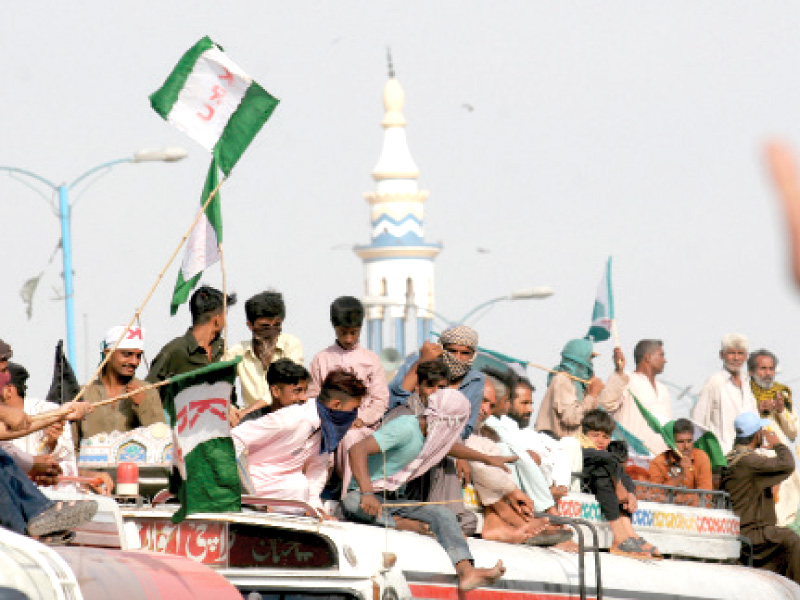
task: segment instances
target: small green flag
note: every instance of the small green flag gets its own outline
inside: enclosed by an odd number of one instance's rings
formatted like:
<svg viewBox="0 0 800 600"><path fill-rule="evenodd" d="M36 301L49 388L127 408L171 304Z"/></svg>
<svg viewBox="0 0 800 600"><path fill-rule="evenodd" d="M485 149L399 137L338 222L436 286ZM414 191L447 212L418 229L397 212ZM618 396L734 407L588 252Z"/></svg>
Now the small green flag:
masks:
<svg viewBox="0 0 800 600"><path fill-rule="evenodd" d="M206 367L172 377L163 394L165 408L170 418L173 436L173 476L170 487L180 501L181 507L172 518L177 524L189 514L205 512L239 512L241 508L241 491L234 446L230 433L228 414L237 365L242 358L238 357L231 361L214 363Z"/></svg>
<svg viewBox="0 0 800 600"><path fill-rule="evenodd" d="M718 440L712 432L696 423L692 419L687 419L693 424L693 446L703 451L708 455L713 467L727 466L726 459ZM674 420L662 425L658 419L643 405L635 395L631 391L631 394L640 412L647 423L654 432L660 434L667 446L676 451L673 430Z"/></svg>
<svg viewBox="0 0 800 600"><path fill-rule="evenodd" d="M590 328L586 337L595 342L601 342L609 339L611 335L612 322L615 317L611 272L612 262L612 257L608 257L606 268L600 282L595 302L593 307L592 320Z"/></svg>

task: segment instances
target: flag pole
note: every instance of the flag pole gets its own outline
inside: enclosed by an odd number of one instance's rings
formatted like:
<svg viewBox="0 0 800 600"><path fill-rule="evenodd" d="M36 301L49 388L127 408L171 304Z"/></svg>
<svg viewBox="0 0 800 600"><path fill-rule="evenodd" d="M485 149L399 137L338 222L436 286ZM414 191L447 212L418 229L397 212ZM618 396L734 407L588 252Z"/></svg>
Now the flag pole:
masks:
<svg viewBox="0 0 800 600"><path fill-rule="evenodd" d="M222 277L223 309L224 326L223 353L226 354L228 347L228 323L227 304L228 300L227 285L227 281L225 265L223 249L223 244L219 241L218 247L220 258L220 262Z"/></svg>
<svg viewBox="0 0 800 600"><path fill-rule="evenodd" d="M163 278L164 275L182 248L194 228L204 213L209 204L218 193L223 183L228 179L225 175L209 195L194 219L191 225L185 233L164 267L158 275L155 282L118 339L107 353L94 373L87 381L72 401L77 401L81 399L85 393L89 385L96 379L110 359L111 356L128 333L131 327L139 317Z"/></svg>
<svg viewBox="0 0 800 600"><path fill-rule="evenodd" d="M571 374L564 371L559 371L552 369L530 362L525 362L526 366L529 366L555 374L561 374L566 376L570 379L584 384L589 385L591 381L583 379Z"/></svg>

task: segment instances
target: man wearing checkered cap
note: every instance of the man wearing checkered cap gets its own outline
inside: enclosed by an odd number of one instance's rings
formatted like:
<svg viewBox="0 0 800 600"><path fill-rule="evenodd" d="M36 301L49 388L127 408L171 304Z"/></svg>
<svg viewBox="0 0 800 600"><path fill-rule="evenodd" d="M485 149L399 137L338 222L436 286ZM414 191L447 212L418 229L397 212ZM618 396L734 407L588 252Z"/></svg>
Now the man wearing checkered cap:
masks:
<svg viewBox="0 0 800 600"><path fill-rule="evenodd" d="M800 584L800 536L787 527L778 527L773 494L773 487L779 484L793 473L795 466L791 451L769 427L772 421L760 417L756 412L748 411L737 416L734 422L735 438L733 450L726 456L727 466L722 471L721 488L730 494L735 514L740 518L740 532L752 542L753 566L778 573ZM766 456L756 452L760 447L774 450L776 456ZM744 544L742 550L747 551Z"/></svg>
<svg viewBox="0 0 800 600"><path fill-rule="evenodd" d="M144 381L137 379L134 374L140 363L144 348L145 331L141 327L133 326L126 330L126 326L116 326L108 330L101 345L101 358L105 356L122 337L99 377L87 387L84 400L95 404L109 398L132 392L146 385ZM81 439L113 431L127 432L136 428L164 421L164 414L157 390L149 389L120 400L113 404L99 407L83 420L73 425L73 439L78 450Z"/></svg>
<svg viewBox="0 0 800 600"><path fill-rule="evenodd" d="M390 398L389 410L406 403L418 384L416 370L419 363L435 360L440 360L447 366L449 374L449 387L458 390L466 396L470 403L470 414L462 435L463 440L468 438L475 426L482 405L485 377L481 372L473 368L478 346L478 333L473 329L463 324L446 328L439 337L440 344L424 342L419 352L408 356L389 385Z"/></svg>

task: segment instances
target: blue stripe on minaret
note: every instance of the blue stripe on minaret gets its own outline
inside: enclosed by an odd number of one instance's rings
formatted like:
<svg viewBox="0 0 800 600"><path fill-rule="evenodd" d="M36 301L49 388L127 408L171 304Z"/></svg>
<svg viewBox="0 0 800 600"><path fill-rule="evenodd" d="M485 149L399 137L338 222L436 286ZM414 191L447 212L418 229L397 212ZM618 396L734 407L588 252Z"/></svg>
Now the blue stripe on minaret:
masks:
<svg viewBox="0 0 800 600"><path fill-rule="evenodd" d="M397 226L404 224L409 221L412 221L416 223L421 227L424 222L413 215L408 215L399 220L397 220L390 216L385 214L381 214L377 219L372 220L372 226L374 227L381 223L386 222L393 224Z"/></svg>
<svg viewBox="0 0 800 600"><path fill-rule="evenodd" d="M384 232L373 238L369 246L370 247L403 246L418 246L429 245L424 242L424 238L420 237L415 233L409 232L400 237L394 236L387 232Z"/></svg>

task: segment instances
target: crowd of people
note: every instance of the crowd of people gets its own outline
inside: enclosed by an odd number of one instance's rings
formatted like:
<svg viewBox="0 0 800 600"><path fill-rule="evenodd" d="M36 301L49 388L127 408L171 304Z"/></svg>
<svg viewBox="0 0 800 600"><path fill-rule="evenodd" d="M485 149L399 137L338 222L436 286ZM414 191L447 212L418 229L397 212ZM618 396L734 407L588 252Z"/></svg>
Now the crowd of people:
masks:
<svg viewBox="0 0 800 600"><path fill-rule="evenodd" d="M161 396L151 385L220 361L238 357L238 393L232 393L229 414L233 443L247 471L251 493L274 499L307 503L326 516L433 535L445 549L465 590L492 582L505 572L501 562L486 568L475 567L466 538L470 537L574 550L570 532L547 518L559 515L559 499L581 489L595 495L613 534L612 554L660 560L661 552L633 530L631 518L639 503L631 474L652 483L697 490L728 490L744 534L751 539L756 564L800 581L800 537L790 528L798 519L800 484L788 443L796 438L798 426L790 389L774 380L778 357L766 350L749 351L747 338L736 333L723 337L721 348L722 369L707 380L689 419L673 419L670 391L657 380L667 362L662 341L643 339L633 348L634 370L626 373L626 359L620 348L613 350L614 371L605 382L595 375L593 342L587 338L568 341L550 374L533 424L535 387L522 368L494 363L477 368L478 332L462 324L443 330L438 343L426 342L406 359L389 381L379 357L359 343L365 312L355 297L337 297L329 307L334 343L314 356L306 369L301 340L283 331L286 309L280 292L266 291L248 299L243 308L251 339L226 348L223 337L228 309L237 299L205 285L190 297L191 327L159 350L144 381L135 377L145 346L144 328L111 327L102 343L107 362L79 401L59 407L27 397L27 370L12 359L11 347L0 340L0 524L19 533L60 539L97 509L91 500L53 503L34 484L51 485L70 475L92 479L96 493L110 493L112 484L107 475L78 470L76 460L82 439L102 433L125 431L166 421ZM693 446L699 432L711 431L727 456L727 467L714 468L705 452ZM627 469L630 448L618 439L620 430L644 448L650 461L648 471ZM463 503L465 485L473 487L482 506L481 519ZM673 434L671 444L648 421L653 417ZM125 397L112 404L97 404L120 395Z"/></svg>

